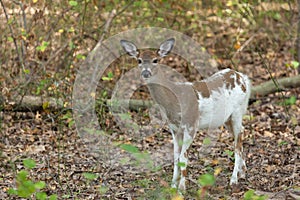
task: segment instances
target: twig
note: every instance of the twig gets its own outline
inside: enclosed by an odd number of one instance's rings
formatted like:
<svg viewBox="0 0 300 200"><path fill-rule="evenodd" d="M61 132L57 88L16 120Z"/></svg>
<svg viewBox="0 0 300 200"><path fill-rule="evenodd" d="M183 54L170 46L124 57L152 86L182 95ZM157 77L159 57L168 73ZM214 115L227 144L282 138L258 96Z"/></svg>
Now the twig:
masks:
<svg viewBox="0 0 300 200"><path fill-rule="evenodd" d="M101 44L104 38L104 37L108 31L108 30L113 19L117 16L124 12L127 8L133 4L134 0L131 0L128 4L119 11L117 12L114 8L111 12L109 16L107 21L105 22L104 26L104 30L100 38L100 40L98 44Z"/></svg>
<svg viewBox="0 0 300 200"><path fill-rule="evenodd" d="M298 24L297 33L296 47L297 53L297 61L300 62L300 0L296 1L298 2L298 12L297 21L298 23L297 26ZM298 67L298 74L300 74L300 67Z"/></svg>
<svg viewBox="0 0 300 200"><path fill-rule="evenodd" d="M232 59L236 57L236 55L242 51L243 51L243 50L253 39L256 35L255 34L251 36L240 48L236 51L232 57Z"/></svg>
<svg viewBox="0 0 300 200"><path fill-rule="evenodd" d="M112 21L116 15L116 11L117 10L113 9L110 14L107 21L106 22L104 26L104 29L99 41L98 44L101 44L105 36L108 32L108 30Z"/></svg>
<svg viewBox="0 0 300 200"><path fill-rule="evenodd" d="M123 9L121 9L118 13L114 8L110 13L107 21L105 22L103 31L99 41L96 45L94 49L96 49L100 47L101 45L105 48L117 58L117 57L110 49L110 48L105 45L102 44L104 38L108 32L108 30L110 26L111 23L115 17L125 11L134 1L135 0L131 0ZM92 82L96 80L96 73L93 73L93 77L91 78Z"/></svg>
<svg viewBox="0 0 300 200"><path fill-rule="evenodd" d="M57 50L54 54L50 55L49 59L44 63L42 68L45 68L49 63L50 62L57 56L58 56L58 54L62 52L64 49L68 47L69 43L69 41L67 41L62 47Z"/></svg>
<svg viewBox="0 0 300 200"><path fill-rule="evenodd" d="M17 42L13 31L12 27L9 22L9 19L6 9L2 0L0 0L1 5L4 11L5 16L6 18L7 24L9 28L11 35L13 39L13 41L17 54L18 59L24 71L25 68L24 67L23 59L23 55L20 55L20 54Z"/></svg>
<svg viewBox="0 0 300 200"><path fill-rule="evenodd" d="M18 5L19 5L19 6L21 9L21 13L23 20L23 28L27 34L27 31L28 33L27 26L26 14L25 12L23 3L19 1L13 0L14 3ZM26 53L26 49L24 43L24 42L25 41L21 40L21 50L20 48L22 55L22 59ZM25 68L25 66L23 66L23 71Z"/></svg>
<svg viewBox="0 0 300 200"><path fill-rule="evenodd" d="M259 56L262 60L262 64L265 69L266 69L269 74L271 79L275 86L278 92L280 92L281 96L281 97L284 101L284 95L281 87L280 86L280 85L277 79L273 76L271 72L268 64L266 64L266 59L264 58L263 57L260 51L258 51L258 54ZM283 104L285 111L288 117L286 117L286 121L291 118L291 117L290 113L286 104Z"/></svg>

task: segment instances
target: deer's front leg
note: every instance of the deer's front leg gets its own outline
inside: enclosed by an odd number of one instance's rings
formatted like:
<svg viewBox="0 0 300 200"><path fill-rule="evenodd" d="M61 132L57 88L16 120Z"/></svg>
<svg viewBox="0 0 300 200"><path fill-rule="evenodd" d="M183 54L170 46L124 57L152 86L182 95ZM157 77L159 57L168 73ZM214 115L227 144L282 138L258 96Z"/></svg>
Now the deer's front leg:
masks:
<svg viewBox="0 0 300 200"><path fill-rule="evenodd" d="M177 188L178 186L179 181L180 177L180 171L179 173L180 168L178 162L179 164L179 160L181 149L181 145L180 147L179 141L182 141L182 137L179 136L181 135L175 135L173 130L170 127L170 130L172 134L173 139L174 157L174 168L172 182L171 187L173 188Z"/></svg>
<svg viewBox="0 0 300 200"><path fill-rule="evenodd" d="M187 127L186 125L181 133L182 135L183 133L183 140L181 141L182 149L181 147L180 158L179 157L180 164L181 176L179 184L179 187L178 187L180 191L185 191L186 187L185 186L185 181L187 174L187 173L188 157L187 151L190 146L191 145L193 140L194 130L192 127Z"/></svg>

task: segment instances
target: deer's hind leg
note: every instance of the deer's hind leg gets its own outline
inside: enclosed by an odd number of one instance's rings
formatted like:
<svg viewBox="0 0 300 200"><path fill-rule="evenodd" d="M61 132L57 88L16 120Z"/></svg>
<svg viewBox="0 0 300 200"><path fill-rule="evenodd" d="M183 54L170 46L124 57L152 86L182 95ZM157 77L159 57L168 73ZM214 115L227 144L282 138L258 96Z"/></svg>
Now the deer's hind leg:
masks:
<svg viewBox="0 0 300 200"><path fill-rule="evenodd" d="M242 123L242 113L233 113L225 124L227 129L233 134L234 138L234 153L235 159L234 168L232 176L230 180L230 185L239 183L238 182L238 177L239 175L242 179L243 178L245 177L246 165L243 155L243 151L242 136L241 132L243 128Z"/></svg>

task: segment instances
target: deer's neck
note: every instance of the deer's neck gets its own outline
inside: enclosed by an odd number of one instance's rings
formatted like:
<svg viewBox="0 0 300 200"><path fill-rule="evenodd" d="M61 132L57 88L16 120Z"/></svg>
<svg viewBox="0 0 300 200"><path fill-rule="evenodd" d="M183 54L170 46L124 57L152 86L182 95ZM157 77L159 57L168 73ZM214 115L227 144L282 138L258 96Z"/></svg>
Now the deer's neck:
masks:
<svg viewBox="0 0 300 200"><path fill-rule="evenodd" d="M171 123L178 125L182 123L187 125L194 126L199 117L199 110L197 94L194 89L191 83L185 83L173 82L169 80L164 76L160 73L150 78L152 79L147 81L147 85L153 100L161 106L166 115L166 116Z"/></svg>

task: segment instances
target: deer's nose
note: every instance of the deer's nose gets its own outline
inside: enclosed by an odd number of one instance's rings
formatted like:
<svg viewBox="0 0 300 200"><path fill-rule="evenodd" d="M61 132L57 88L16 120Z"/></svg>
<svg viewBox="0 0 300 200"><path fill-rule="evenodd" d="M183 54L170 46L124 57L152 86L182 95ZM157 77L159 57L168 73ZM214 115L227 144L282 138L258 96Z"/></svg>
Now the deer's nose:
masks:
<svg viewBox="0 0 300 200"><path fill-rule="evenodd" d="M152 74L151 75L151 71L147 70L143 70L141 74L142 77L145 78L150 78Z"/></svg>

